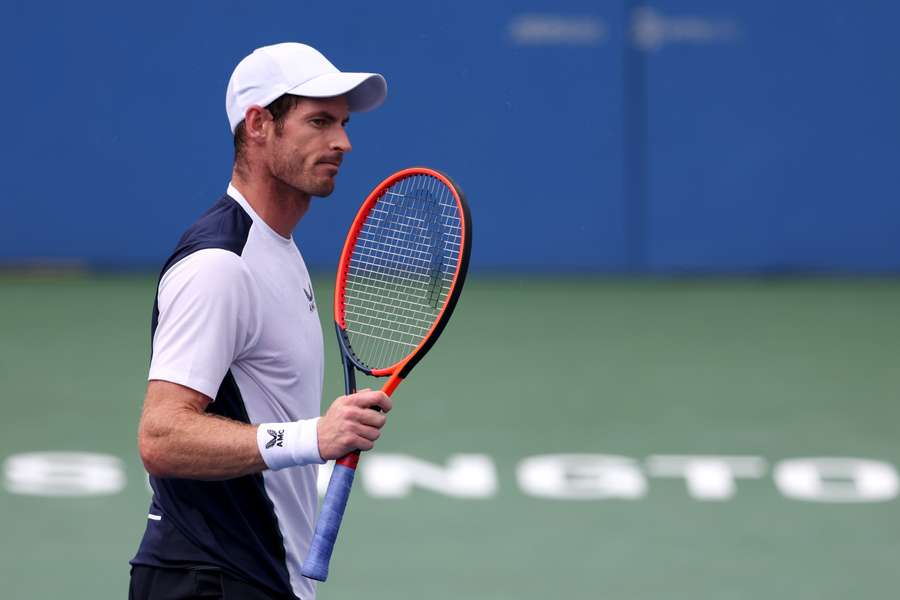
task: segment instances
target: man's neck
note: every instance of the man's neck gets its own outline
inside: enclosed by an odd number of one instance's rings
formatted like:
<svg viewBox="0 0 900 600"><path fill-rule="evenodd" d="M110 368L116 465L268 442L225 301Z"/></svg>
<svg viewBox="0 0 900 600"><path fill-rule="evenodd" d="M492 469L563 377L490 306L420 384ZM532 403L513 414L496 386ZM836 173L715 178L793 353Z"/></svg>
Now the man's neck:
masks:
<svg viewBox="0 0 900 600"><path fill-rule="evenodd" d="M236 168L232 173L232 183L241 193L257 214L270 227L285 238L289 238L294 229L309 207L310 201L310 196L271 177L265 178L242 175Z"/></svg>

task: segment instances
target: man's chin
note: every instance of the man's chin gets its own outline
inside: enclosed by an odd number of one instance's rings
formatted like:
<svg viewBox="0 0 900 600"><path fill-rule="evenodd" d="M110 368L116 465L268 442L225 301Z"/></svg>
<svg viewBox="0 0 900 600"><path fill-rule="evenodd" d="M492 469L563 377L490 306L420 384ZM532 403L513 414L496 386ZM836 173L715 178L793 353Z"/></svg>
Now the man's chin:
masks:
<svg viewBox="0 0 900 600"><path fill-rule="evenodd" d="M289 178L283 178L280 180L290 187L307 195L313 197L327 197L333 193L335 186L335 178L332 176L326 176L308 177L297 176Z"/></svg>
<svg viewBox="0 0 900 600"><path fill-rule="evenodd" d="M329 196L333 193L335 186L334 178L330 178L326 181L317 182L317 183L310 192L310 195L316 197L325 197Z"/></svg>
<svg viewBox="0 0 900 600"><path fill-rule="evenodd" d="M313 197L325 198L331 195L335 189L333 185L330 189L317 191L309 195Z"/></svg>

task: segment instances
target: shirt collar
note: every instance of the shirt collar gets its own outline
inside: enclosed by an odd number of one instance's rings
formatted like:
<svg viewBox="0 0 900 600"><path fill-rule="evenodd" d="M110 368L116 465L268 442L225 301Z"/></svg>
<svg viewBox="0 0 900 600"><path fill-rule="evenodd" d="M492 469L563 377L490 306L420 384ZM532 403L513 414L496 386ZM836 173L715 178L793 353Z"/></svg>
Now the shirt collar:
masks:
<svg viewBox="0 0 900 600"><path fill-rule="evenodd" d="M233 199L249 214L253 221L270 234L283 243L293 243L293 237L291 236L286 238L273 229L257 214L241 192L234 186L233 182L229 182L226 194Z"/></svg>

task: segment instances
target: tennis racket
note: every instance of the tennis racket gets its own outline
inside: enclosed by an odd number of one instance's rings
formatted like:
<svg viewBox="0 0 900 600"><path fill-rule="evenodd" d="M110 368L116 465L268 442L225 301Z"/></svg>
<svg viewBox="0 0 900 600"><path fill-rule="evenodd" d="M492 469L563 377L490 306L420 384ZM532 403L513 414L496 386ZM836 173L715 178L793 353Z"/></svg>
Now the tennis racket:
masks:
<svg viewBox="0 0 900 600"><path fill-rule="evenodd" d="M431 169L418 167L399 171L381 182L366 199L352 223L339 261L334 298L334 320L343 366L345 393L356 392L355 369L372 376L389 378L381 390L390 396L433 345L447 324L461 293L467 270L471 245L471 227L469 209L461 191L446 175ZM301 570L304 576L321 581L326 580L333 549L349 496L359 457L359 450L337 460L323 502L310 550Z"/></svg>

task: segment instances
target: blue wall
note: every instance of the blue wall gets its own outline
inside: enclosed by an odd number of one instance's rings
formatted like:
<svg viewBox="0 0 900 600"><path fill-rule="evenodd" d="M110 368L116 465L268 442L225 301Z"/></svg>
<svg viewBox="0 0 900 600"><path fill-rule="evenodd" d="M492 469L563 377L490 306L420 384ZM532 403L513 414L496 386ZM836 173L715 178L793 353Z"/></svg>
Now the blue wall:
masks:
<svg viewBox="0 0 900 600"><path fill-rule="evenodd" d="M659 1L648 4L550 0L504 4L464 2L371 3L253 2L58 3L6 2L0 10L0 66L2 73L4 228L0 238L0 262L73 259L106 266L155 266L165 257L183 228L224 190L230 172L231 142L224 110L224 89L233 65L256 46L287 40L307 41L323 50L341 69L382 71L389 81L389 100L381 110L355 117L349 129L354 143L332 198L317 200L295 235L310 264L332 268L348 222L366 191L391 171L417 163L441 168L459 180L472 202L476 241L473 265L483 269L553 269L613 272L888 271L900 269L900 69L900 38L892 30L900 9L889 3L818 2Z"/></svg>

